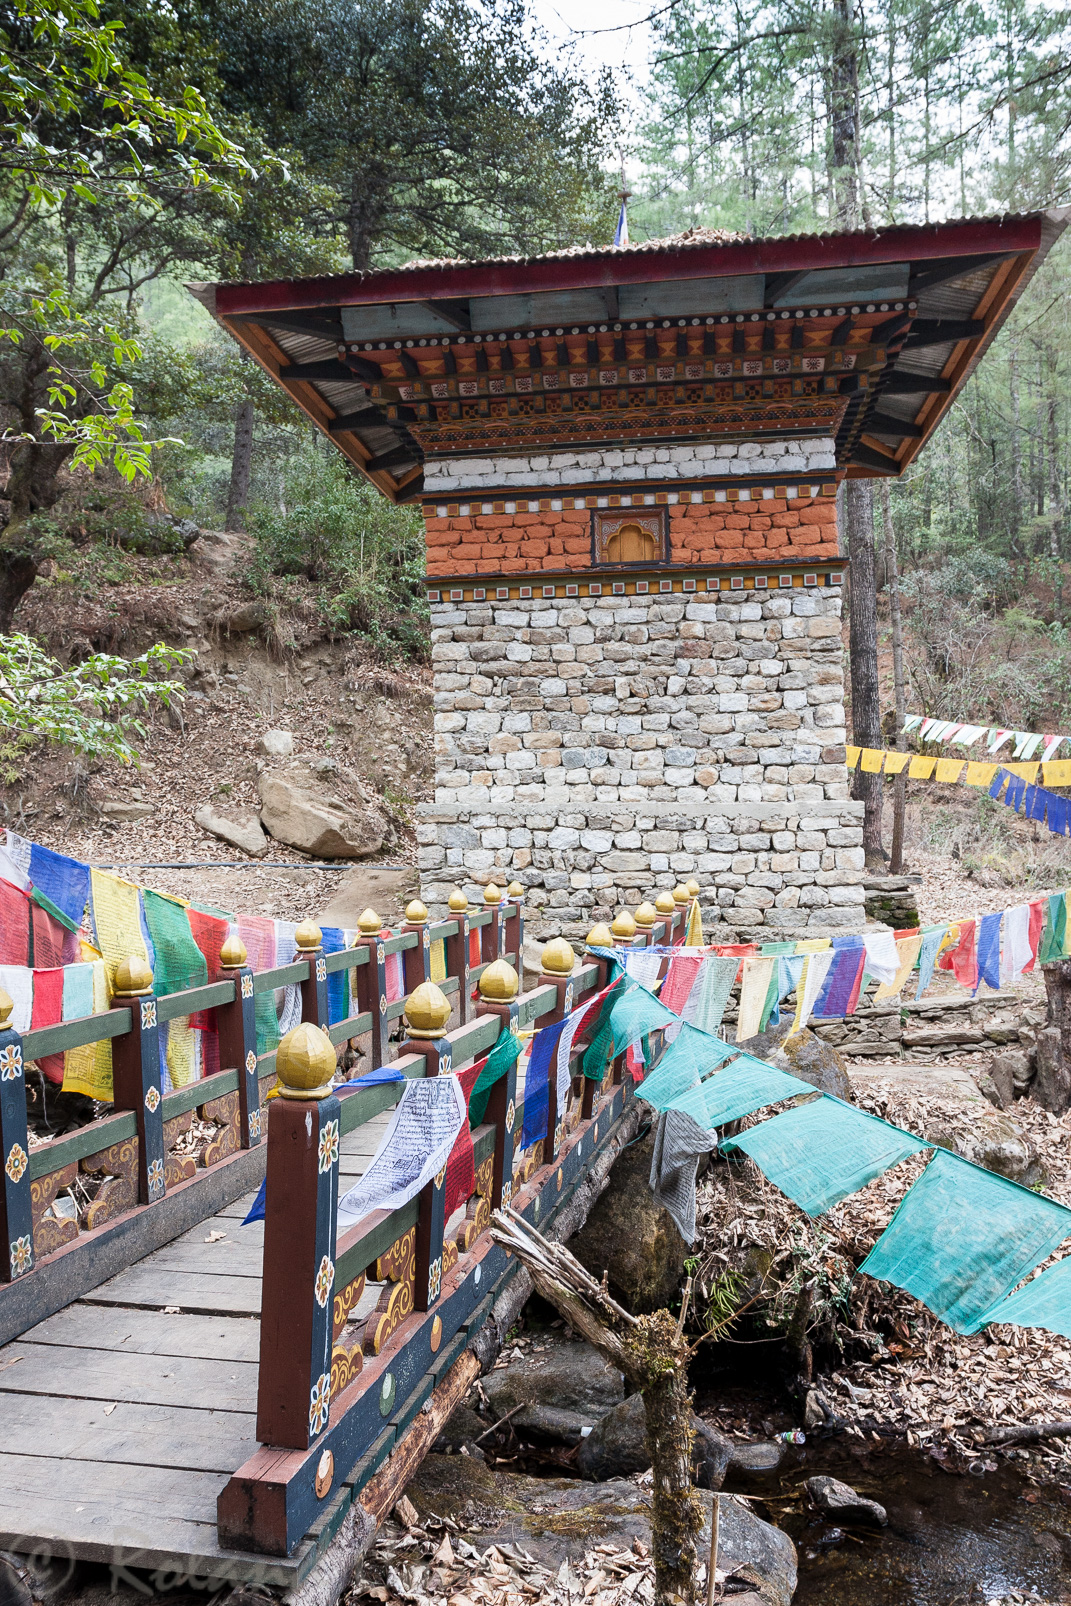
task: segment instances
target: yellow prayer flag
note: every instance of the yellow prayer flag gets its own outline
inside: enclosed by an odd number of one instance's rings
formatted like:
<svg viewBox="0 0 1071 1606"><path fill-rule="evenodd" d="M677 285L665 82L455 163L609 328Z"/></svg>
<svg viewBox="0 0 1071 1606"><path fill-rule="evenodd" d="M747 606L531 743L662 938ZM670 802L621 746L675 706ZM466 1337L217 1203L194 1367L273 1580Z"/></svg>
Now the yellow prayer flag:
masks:
<svg viewBox="0 0 1071 1606"><path fill-rule="evenodd" d="M96 869L91 869L91 902L95 932L107 969L109 991L113 988L116 967L124 958L136 956L148 963L148 952L142 932L139 915L139 887L120 878Z"/></svg>
<svg viewBox="0 0 1071 1606"><path fill-rule="evenodd" d="M863 748L861 752L861 768L864 773L881 773L884 755L882 751Z"/></svg>
<svg viewBox="0 0 1071 1606"><path fill-rule="evenodd" d="M935 777L937 781L947 783L957 782L960 778L965 762L961 759L938 759L936 765L936 773Z"/></svg>
<svg viewBox="0 0 1071 1606"><path fill-rule="evenodd" d="M1008 772L1021 778L1032 785L1036 780L1040 765L1038 761L1017 763L1008 763L1003 766Z"/></svg>
<svg viewBox="0 0 1071 1606"><path fill-rule="evenodd" d="M908 773L910 778L931 778L937 760L935 758L916 755L911 758Z"/></svg>
<svg viewBox="0 0 1071 1606"><path fill-rule="evenodd" d="M907 752L889 751L885 755L885 764L884 771L886 775L898 775L907 767L912 756Z"/></svg>
<svg viewBox="0 0 1071 1606"><path fill-rule="evenodd" d="M874 995L874 1002L899 995L913 969L921 947L922 937L920 933L896 941L898 961L897 975L892 982L880 984Z"/></svg>
<svg viewBox="0 0 1071 1606"><path fill-rule="evenodd" d="M848 745L846 748L846 765L849 770L855 769L858 765L861 748L857 746Z"/></svg>
<svg viewBox="0 0 1071 1606"><path fill-rule="evenodd" d="M966 784L981 787L989 787L1000 765L977 761L968 762L965 780Z"/></svg>
<svg viewBox="0 0 1071 1606"><path fill-rule="evenodd" d="M190 1016L172 1019L168 1024L166 1054L166 1060L172 1086L176 1088L185 1086L198 1077L196 1031L190 1027Z"/></svg>
<svg viewBox="0 0 1071 1606"><path fill-rule="evenodd" d="M821 938L806 939L798 941L794 950L795 954L809 954L823 951L831 946L831 938Z"/></svg>
<svg viewBox="0 0 1071 1606"><path fill-rule="evenodd" d="M1060 760L1043 763L1042 767L1045 786L1071 786L1071 760Z"/></svg>
<svg viewBox="0 0 1071 1606"><path fill-rule="evenodd" d="M440 939L431 942L430 979L437 984L446 979L445 940Z"/></svg>
<svg viewBox="0 0 1071 1606"><path fill-rule="evenodd" d="M63 1091L73 1091L104 1102L111 1102L113 1097L112 1047L111 1039L66 1051L64 1065ZM93 966L93 1014L104 1013L109 1009L109 991L105 962L97 959Z"/></svg>

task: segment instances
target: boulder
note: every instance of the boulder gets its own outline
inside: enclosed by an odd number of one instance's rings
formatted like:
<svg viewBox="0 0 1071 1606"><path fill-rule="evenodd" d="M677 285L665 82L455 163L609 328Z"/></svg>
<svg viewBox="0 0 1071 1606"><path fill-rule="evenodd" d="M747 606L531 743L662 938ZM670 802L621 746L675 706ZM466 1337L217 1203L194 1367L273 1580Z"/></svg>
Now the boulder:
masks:
<svg viewBox="0 0 1071 1606"><path fill-rule="evenodd" d="M624 1391L622 1376L592 1346L579 1342L554 1343L540 1352L527 1351L522 1359L512 1359L504 1366L495 1366L482 1382L494 1422L521 1406L511 1420L515 1426L548 1438L577 1444L611 1408L622 1402Z"/></svg>
<svg viewBox="0 0 1071 1606"><path fill-rule="evenodd" d="M994 1110L974 1115L969 1128L935 1126L924 1135L968 1160L1029 1188L1047 1180L1047 1174L1031 1141L1009 1117Z"/></svg>
<svg viewBox="0 0 1071 1606"><path fill-rule="evenodd" d="M1061 1114L1071 1108L1071 1063L1063 1052L1061 1033L1056 1025L1048 1025L1037 1030L1036 1045L1036 1074L1031 1089L1031 1095L1044 1108L1055 1114Z"/></svg>
<svg viewBox="0 0 1071 1606"><path fill-rule="evenodd" d="M387 822L372 802L366 802L356 807L328 793L311 770L303 766L292 766L284 771L263 774L259 780L262 824L267 832L278 841L318 858L352 859L374 854L382 848L387 832Z"/></svg>
<svg viewBox="0 0 1071 1606"><path fill-rule="evenodd" d="M211 804L204 804L195 811L194 820L201 828L253 858L263 857L268 849L268 840L261 826L259 816L251 810L235 810L226 816L217 812Z"/></svg>
<svg viewBox="0 0 1071 1606"><path fill-rule="evenodd" d="M670 1214L654 1200L649 1183L654 1134L628 1147L615 1162L607 1189L594 1206L585 1225L570 1242L569 1248L593 1275L600 1279L605 1269L613 1294L634 1314L646 1314L673 1304L684 1276L685 1245Z"/></svg>
<svg viewBox="0 0 1071 1606"><path fill-rule="evenodd" d="M987 1100L1001 1110L1007 1109L1014 1100L1016 1095L1012 1065L1012 1061L1017 1051L1011 1050L991 1055L987 1068L978 1079L979 1089Z"/></svg>
<svg viewBox="0 0 1071 1606"><path fill-rule="evenodd" d="M240 605L229 613L217 615L212 622L218 628L229 634L244 634L256 630L262 621L263 615L261 606L253 602L247 602Z"/></svg>
<svg viewBox="0 0 1071 1606"><path fill-rule="evenodd" d="M111 798L100 803L100 813L105 819L115 823L130 823L150 817L155 813L155 805L150 802L130 799Z"/></svg>
<svg viewBox="0 0 1071 1606"><path fill-rule="evenodd" d="M491 1468L470 1457L428 1455L406 1491L422 1519L432 1515L451 1520L483 1550L490 1544L515 1546L527 1551L544 1565L553 1568L602 1543L625 1549L638 1539L650 1547L649 1492L624 1479L597 1484L571 1479L536 1479ZM796 1584L796 1549L786 1534L755 1516L746 1503L730 1495L721 1495L719 1523L719 1573L750 1584L760 1606L789 1606ZM705 1509L705 1528L697 1547L703 1560L709 1553L712 1494L700 1490Z"/></svg>
<svg viewBox="0 0 1071 1606"><path fill-rule="evenodd" d="M294 737L290 731L279 729L270 729L261 733L257 740L256 747L257 752L265 756L276 758L290 757L294 751Z"/></svg>
<svg viewBox="0 0 1071 1606"><path fill-rule="evenodd" d="M848 1485L830 1476L818 1475L808 1479L805 1485L811 1500L818 1509L832 1518L839 1524L858 1523L881 1526L887 1525L888 1519L885 1509L878 1503L860 1495Z"/></svg>
<svg viewBox="0 0 1071 1606"><path fill-rule="evenodd" d="M831 1042L820 1038L807 1027L789 1037L792 1018L785 1013L780 1024L737 1045L743 1050L835 1097L854 1102L851 1084L843 1059Z"/></svg>
<svg viewBox="0 0 1071 1606"><path fill-rule="evenodd" d="M600 1481L646 1471L651 1463L646 1441L646 1421L642 1395L637 1392L605 1414L581 1443L577 1458L577 1468L585 1476ZM720 1490L728 1474L759 1475L777 1470L783 1458L784 1446L774 1443L739 1444L693 1414L695 1480L704 1488Z"/></svg>

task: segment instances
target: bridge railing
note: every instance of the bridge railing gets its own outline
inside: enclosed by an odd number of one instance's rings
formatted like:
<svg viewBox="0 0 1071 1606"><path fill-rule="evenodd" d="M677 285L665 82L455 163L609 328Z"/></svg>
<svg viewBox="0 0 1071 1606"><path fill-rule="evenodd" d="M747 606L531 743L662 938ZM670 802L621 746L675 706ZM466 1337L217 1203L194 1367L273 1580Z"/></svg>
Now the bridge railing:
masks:
<svg viewBox="0 0 1071 1606"><path fill-rule="evenodd" d="M275 1079L275 1050L257 1055L255 1008L256 996L294 985L301 989L301 1019L324 1027L335 1045L368 1035L372 1064L388 1062L408 991L432 973L436 945L442 960L442 988L463 1023L471 1017L471 986L500 954L517 957L523 948L523 916L518 887L507 897L488 887L483 908L470 909L460 893L448 920L431 923L422 904L411 904L401 931L385 935L378 917L367 910L352 948L324 955L319 927L308 921L296 931L297 955L293 963L253 972L241 942L231 938L223 946L219 978L207 984L156 997L151 969L137 957L119 963L110 1010L21 1034L10 1025L12 1002L0 993L0 1343L58 1307L59 1286L36 1302L23 1281L59 1256L92 1249L139 1213L152 1211L178 1190L193 1187L212 1169L260 1146L265 1128L266 1099ZM40 1146L30 1147L25 1068L45 1056L101 1044L111 1046L114 1112ZM206 1014L218 1030L220 1070L165 1093L160 1088L160 1030L167 1022ZM348 971L352 1014L330 1021L328 978ZM395 953L402 956L404 995L388 1000L386 965ZM217 1130L195 1156L185 1139L195 1118ZM66 1299L95 1285L85 1268L81 1277L65 1280ZM132 1258L156 1245L144 1235L128 1234ZM87 1183L94 1197L79 1209L69 1190Z"/></svg>
<svg viewBox="0 0 1071 1606"><path fill-rule="evenodd" d="M269 1122L257 1430L260 1448L231 1479L217 1502L220 1543L233 1548L288 1555L306 1532L371 1479L461 1354L508 1268L506 1255L486 1235L492 1211L505 1199L537 1221L553 1212L610 1137L626 1101L619 1060L609 1067L601 1084L576 1074L586 1042L571 1045L569 1090L563 1110L557 1108L556 1076L551 1069L538 1131L523 1150L524 1100L518 1098L515 1064L493 1085L484 1123L472 1133L475 1191L446 1219L447 1164L410 1202L390 1212L375 1211L340 1236L336 1235L341 1139L399 1098L398 1084L333 1093L329 1051L317 1071L308 1041L295 1037L281 1045L278 1066L282 1088ZM571 946L558 940L544 948L542 982L524 994L510 965L487 966L480 978L475 1017L448 1031L449 1003L438 988L423 986L405 1001L410 1030L395 1065L407 1077L428 1077L481 1065L504 1031L538 1030L562 1019L606 980L606 959L577 963ZM643 904L638 924L627 917L588 935L592 946L666 944L683 932L690 895L680 888L678 899L662 894L659 909ZM373 1310L360 1308L369 1284L381 1285Z"/></svg>

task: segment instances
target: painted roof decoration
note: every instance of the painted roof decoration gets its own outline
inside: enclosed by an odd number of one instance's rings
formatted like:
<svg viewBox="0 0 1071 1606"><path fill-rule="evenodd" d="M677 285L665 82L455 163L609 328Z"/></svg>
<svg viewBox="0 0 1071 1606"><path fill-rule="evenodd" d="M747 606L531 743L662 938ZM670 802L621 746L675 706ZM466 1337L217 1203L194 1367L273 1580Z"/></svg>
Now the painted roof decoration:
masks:
<svg viewBox="0 0 1071 1606"><path fill-rule="evenodd" d="M528 258L416 261L397 269L255 284L190 285L190 289L361 471L392 501L420 497L425 460L621 445L790 436L834 437L838 464L852 476L899 475L927 441L1071 215L1068 210L766 240L707 229L618 247L579 247Z"/></svg>

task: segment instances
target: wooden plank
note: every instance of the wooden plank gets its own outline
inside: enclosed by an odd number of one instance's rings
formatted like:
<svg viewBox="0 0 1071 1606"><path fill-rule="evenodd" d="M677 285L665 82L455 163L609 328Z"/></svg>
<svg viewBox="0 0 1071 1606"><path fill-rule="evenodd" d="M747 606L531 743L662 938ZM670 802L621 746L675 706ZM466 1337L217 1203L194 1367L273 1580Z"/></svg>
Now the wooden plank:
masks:
<svg viewBox="0 0 1071 1606"><path fill-rule="evenodd" d="M165 1094L162 1103L162 1119L166 1121L195 1108L199 1105L236 1090L238 1086L238 1075L236 1069L225 1069L210 1077L201 1079Z"/></svg>
<svg viewBox="0 0 1071 1606"><path fill-rule="evenodd" d="M297 1577L302 1552L285 1561L222 1551L215 1536L215 1502L225 1479L217 1473L146 1467L132 1477L129 1467L40 1456L15 1456L0 1451L0 1546L22 1552L48 1549L52 1540L58 1553L135 1566L290 1583Z"/></svg>
<svg viewBox="0 0 1071 1606"><path fill-rule="evenodd" d="M29 1173L32 1180L36 1180L64 1166L101 1152L113 1145L134 1136L136 1132L136 1120L132 1112L122 1112L89 1124L67 1135L52 1140L31 1150L29 1158Z"/></svg>
<svg viewBox="0 0 1071 1606"><path fill-rule="evenodd" d="M308 961L300 960L271 970L254 973L254 993L258 995L265 992L272 992L289 985L297 985L308 980Z"/></svg>
<svg viewBox="0 0 1071 1606"><path fill-rule="evenodd" d="M265 1145L239 1152L170 1190L164 1199L150 1206L136 1209L77 1239L38 1263L34 1273L0 1289L0 1345L109 1280L143 1256L162 1246L258 1185L264 1173ZM163 1298L152 1302L160 1305L178 1303L174 1298ZM236 1313L247 1313L243 1304Z"/></svg>
<svg viewBox="0 0 1071 1606"><path fill-rule="evenodd" d="M98 1461L142 1467L172 1467L227 1475L256 1449L255 1418L252 1412L201 1410L157 1404L64 1398L50 1399L30 1394L0 1394L0 1440L6 1453L15 1456L39 1456L43 1444L62 1452L63 1461Z"/></svg>
<svg viewBox="0 0 1071 1606"><path fill-rule="evenodd" d="M161 1022L184 1017L192 1013L233 1002L235 985L233 980L222 980L199 987L161 996L157 1001L157 1015Z"/></svg>
<svg viewBox="0 0 1071 1606"><path fill-rule="evenodd" d="M206 1276L196 1273L158 1269L146 1261L124 1271L86 1296L92 1303L164 1309L168 1306L178 1306L183 1312L260 1316L260 1285L257 1279L239 1276Z"/></svg>
<svg viewBox="0 0 1071 1606"><path fill-rule="evenodd" d="M197 1228L198 1240L179 1239L155 1253L139 1264L163 1271L194 1272L206 1277L224 1276L229 1277L261 1278L263 1257L262 1224L258 1222L261 1232L244 1244L236 1235L211 1244L203 1242L205 1234ZM237 1233L244 1230L239 1226L233 1230Z"/></svg>
<svg viewBox="0 0 1071 1606"><path fill-rule="evenodd" d="M184 1356L257 1364L259 1360L259 1322L255 1319L188 1314L165 1316L161 1311L96 1306L79 1302L39 1324L8 1348L17 1355L20 1342L132 1354ZM17 1368L0 1377L0 1383L18 1386Z"/></svg>
<svg viewBox="0 0 1071 1606"><path fill-rule="evenodd" d="M127 1008L117 1008L110 1011L31 1031L23 1036L24 1059L39 1058L57 1052L99 1041L112 1039L131 1031L131 1011Z"/></svg>
<svg viewBox="0 0 1071 1606"><path fill-rule="evenodd" d="M207 1406L225 1410L252 1411L256 1393L257 1366L253 1363L204 1359L199 1357L122 1354L110 1351L95 1352L53 1345L38 1345L17 1340L2 1353L9 1364L2 1376L4 1392L66 1398L75 1384L78 1398L110 1402L124 1400L150 1404L169 1404L193 1410Z"/></svg>

